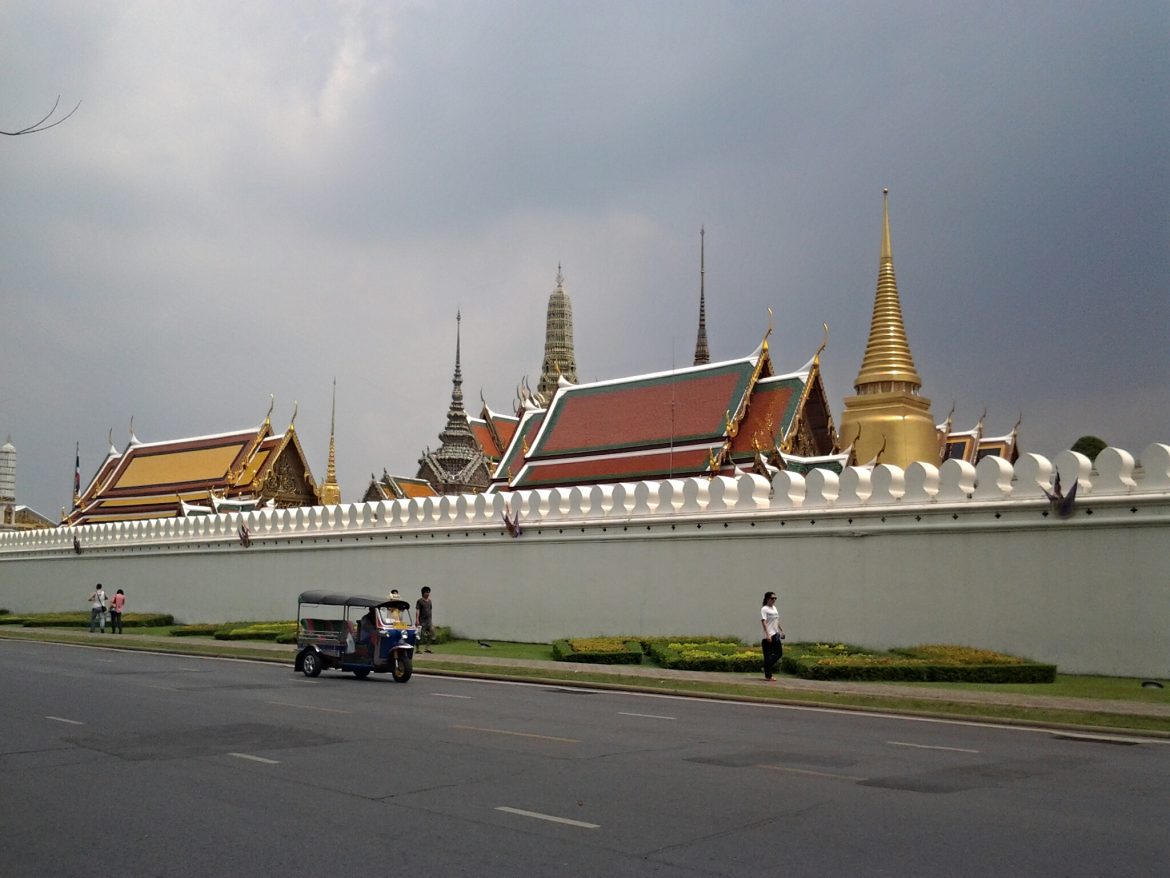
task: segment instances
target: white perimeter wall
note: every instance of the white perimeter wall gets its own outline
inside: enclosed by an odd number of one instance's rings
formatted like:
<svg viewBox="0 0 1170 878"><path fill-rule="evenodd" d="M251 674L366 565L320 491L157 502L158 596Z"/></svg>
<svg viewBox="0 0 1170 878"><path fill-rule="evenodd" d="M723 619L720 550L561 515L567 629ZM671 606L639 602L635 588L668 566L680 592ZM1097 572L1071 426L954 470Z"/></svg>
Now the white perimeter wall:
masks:
<svg viewBox="0 0 1170 878"><path fill-rule="evenodd" d="M166 611L186 622L292 618L298 592L313 587L379 595L395 587L413 601L422 585L432 586L437 623L481 639L538 640L601 634L714 634L756 639L762 592L775 589L788 639L845 641L874 647L957 642L1057 663L1062 671L1166 678L1170 670L1170 446L1154 445L1137 462L1125 452L1107 448L1095 465L1067 451L1055 461L1067 485L1078 482L1078 499L1070 518L1058 518L1040 488L1050 486L1054 468L1045 458L1028 454L1013 467L991 458L976 469L952 460L939 469L916 464L904 473L893 467L776 477L772 485L757 477L653 483L579 490L335 507L0 535L0 605L16 612L83 610L94 583L128 592L128 611ZM512 539L501 522L506 501L523 520L523 535ZM241 522L251 531L252 545L245 548L237 536Z"/></svg>

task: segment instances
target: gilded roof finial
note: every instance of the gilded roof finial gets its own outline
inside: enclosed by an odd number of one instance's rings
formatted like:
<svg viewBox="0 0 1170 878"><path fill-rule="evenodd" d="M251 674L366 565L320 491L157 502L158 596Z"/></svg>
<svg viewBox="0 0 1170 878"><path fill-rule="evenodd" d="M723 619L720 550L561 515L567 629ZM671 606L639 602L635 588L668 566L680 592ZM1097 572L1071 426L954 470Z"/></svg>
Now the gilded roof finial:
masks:
<svg viewBox="0 0 1170 878"><path fill-rule="evenodd" d="M270 425L270 419L272 412L274 408L274 394L270 394L270 404L264 419L263 425Z"/></svg>
<svg viewBox="0 0 1170 878"><path fill-rule="evenodd" d="M289 428L292 429L295 423L296 418L299 410L299 402L296 400L294 400L294 407L291 419L290 418Z"/></svg>
<svg viewBox="0 0 1170 878"><path fill-rule="evenodd" d="M813 361L815 363L819 363L819 358L826 348L829 340L829 327L826 321L823 324L823 339L822 343L814 356Z"/></svg>

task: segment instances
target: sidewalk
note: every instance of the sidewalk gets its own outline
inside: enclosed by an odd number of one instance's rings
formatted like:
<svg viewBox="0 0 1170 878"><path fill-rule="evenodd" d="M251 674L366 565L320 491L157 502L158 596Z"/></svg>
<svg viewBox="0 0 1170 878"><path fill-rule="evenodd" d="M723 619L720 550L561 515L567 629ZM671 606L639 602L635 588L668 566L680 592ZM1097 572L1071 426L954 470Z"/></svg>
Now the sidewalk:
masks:
<svg viewBox="0 0 1170 878"><path fill-rule="evenodd" d="M438 652L417 654L413 663L416 673L467 674L469 666L474 676L508 678L510 669L549 670L549 683L572 686L574 681L554 678L569 673L612 678L607 684L636 689L653 679L655 686L645 685L647 691L662 692L662 682L682 682L741 687L737 694L718 693L720 697L792 702L801 700L802 696L835 695L904 699L940 704L940 713L946 704L981 705L1029 710L1061 711L1157 718L1170 721L1170 693L1165 703L1078 698L879 683L836 681L814 681L781 674L775 683L767 683L757 675L730 673L669 670L647 665L604 665L443 653L441 645ZM61 642L109 648L158 648L169 653L182 653L188 645L192 654L214 654L226 656L262 653L270 655L273 661L287 660L291 668L296 647L267 641L228 641L205 637L164 637L91 633L83 629L41 628L19 628L10 632L0 625L0 638ZM581 685L606 685L583 680Z"/></svg>

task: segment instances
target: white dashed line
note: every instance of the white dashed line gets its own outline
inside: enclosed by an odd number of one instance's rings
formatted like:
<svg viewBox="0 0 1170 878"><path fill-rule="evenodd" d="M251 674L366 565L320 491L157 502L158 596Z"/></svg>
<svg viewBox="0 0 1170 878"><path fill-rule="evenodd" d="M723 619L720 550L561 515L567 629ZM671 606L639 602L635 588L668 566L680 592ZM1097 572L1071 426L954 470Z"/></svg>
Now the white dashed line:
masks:
<svg viewBox="0 0 1170 878"><path fill-rule="evenodd" d="M601 825L580 821L504 806L498 806L495 810L508 813L586 829L599 829Z"/></svg>
<svg viewBox="0 0 1170 878"><path fill-rule="evenodd" d="M45 718L49 720L56 721L69 724L78 725L84 725L85 723L80 721L54 716L46 716Z"/></svg>
<svg viewBox="0 0 1170 878"><path fill-rule="evenodd" d="M864 777L851 776L805 769L794 768L785 766L769 764L762 764L756 767L777 771L831 779L855 782L861 782L868 779Z"/></svg>
<svg viewBox="0 0 1170 878"><path fill-rule="evenodd" d="M442 697L460 699L472 699L473 696L442 693L430 693L436 697Z"/></svg>
<svg viewBox="0 0 1170 878"><path fill-rule="evenodd" d="M456 725L451 728L496 734L529 738L538 739L563 743L580 743L580 740L560 737L506 730L460 725Z"/></svg>
<svg viewBox="0 0 1170 878"><path fill-rule="evenodd" d="M275 701L266 702L271 705L289 707L298 709L349 715L352 711L341 709L331 708L309 705L305 705Z"/></svg>
<svg viewBox="0 0 1170 878"><path fill-rule="evenodd" d="M239 758L271 765L279 764L279 761L243 753L232 752L227 755Z"/></svg>
<svg viewBox="0 0 1170 878"><path fill-rule="evenodd" d="M628 712L619 712L619 715L632 717L656 719L667 720L676 720L677 718L673 716L644 714Z"/></svg>
<svg viewBox="0 0 1170 878"><path fill-rule="evenodd" d="M909 747L920 749L939 750L943 751L978 754L979 750L946 746L928 745L906 742L892 741L885 742L890 745Z"/></svg>

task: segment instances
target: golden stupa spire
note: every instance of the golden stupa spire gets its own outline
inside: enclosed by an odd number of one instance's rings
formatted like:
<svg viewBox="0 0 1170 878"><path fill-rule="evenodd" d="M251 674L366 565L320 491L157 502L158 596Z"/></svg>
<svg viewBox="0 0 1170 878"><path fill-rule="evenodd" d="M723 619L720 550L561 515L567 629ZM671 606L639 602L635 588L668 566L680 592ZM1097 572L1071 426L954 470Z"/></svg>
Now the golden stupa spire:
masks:
<svg viewBox="0 0 1170 878"><path fill-rule="evenodd" d="M324 483L320 489L320 498L322 505L338 505L341 501L341 493L336 477L335 454L335 419L336 397L336 378L333 382L333 397L331 415L331 423L327 469Z"/></svg>
<svg viewBox="0 0 1170 878"><path fill-rule="evenodd" d="M905 467L916 460L936 464L939 460L938 436L930 412L930 401L920 394L922 380L916 369L906 336L893 263L889 224L888 189L883 189L883 226L878 278L868 341L860 369L854 384L856 395L846 398L839 435L842 446L852 444L854 465L882 462Z"/></svg>
<svg viewBox="0 0 1170 878"><path fill-rule="evenodd" d="M916 369L906 335L894 269L889 224L888 189L883 189L883 227L879 271L869 337L861 366L854 384L857 394L898 389L916 393L921 387L922 381Z"/></svg>

